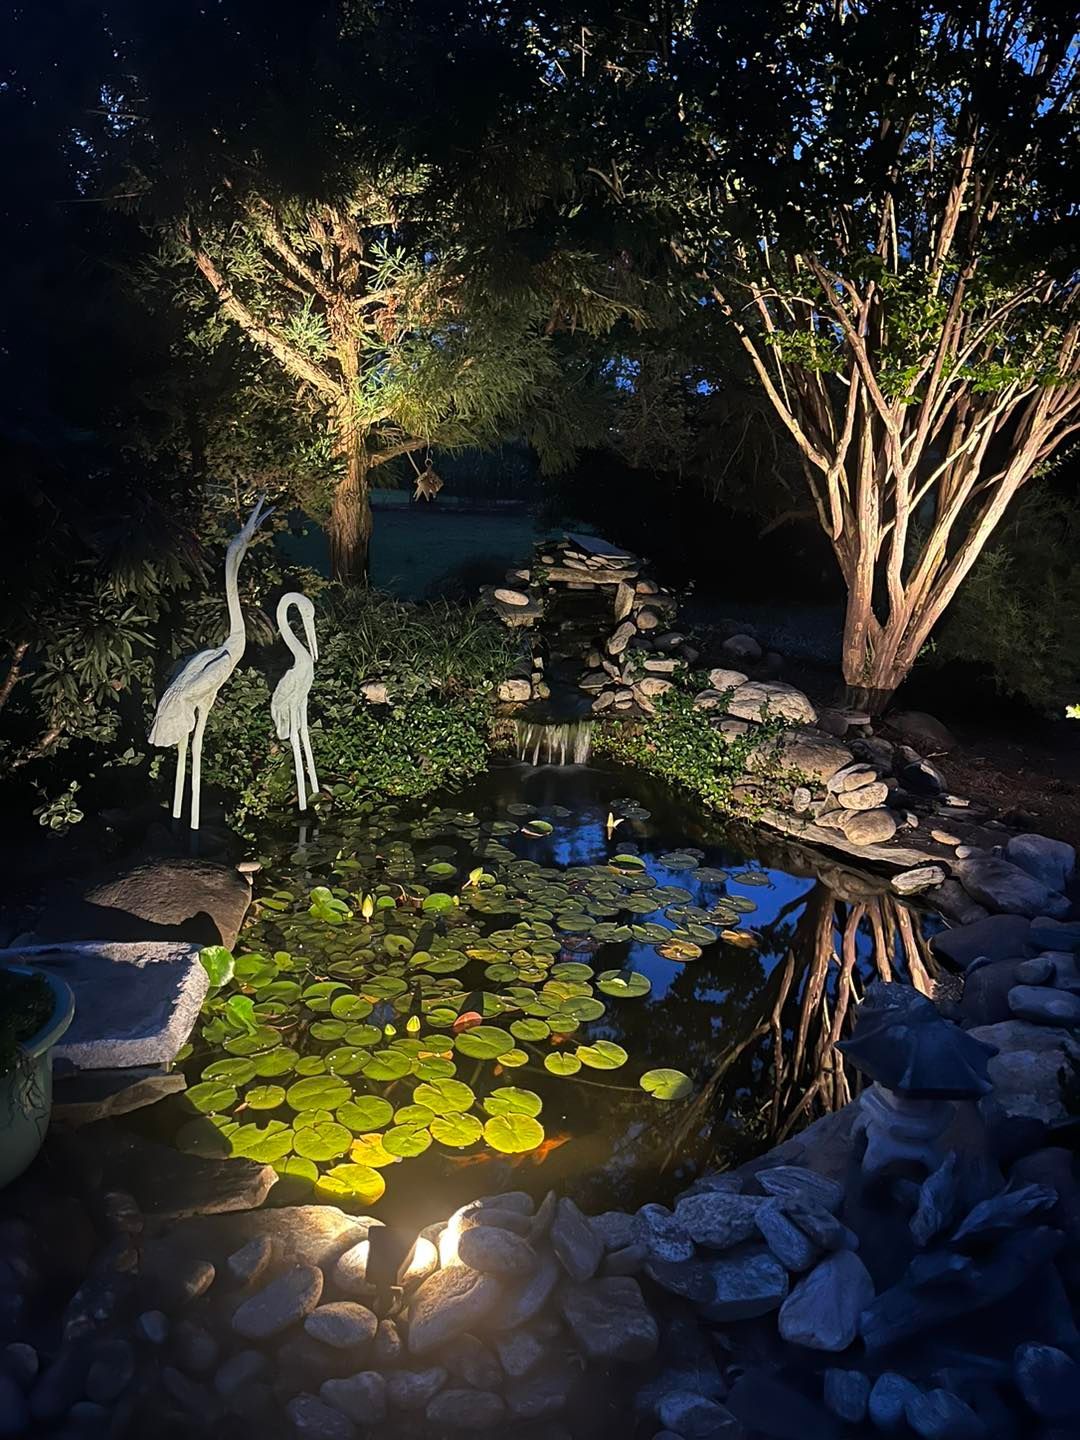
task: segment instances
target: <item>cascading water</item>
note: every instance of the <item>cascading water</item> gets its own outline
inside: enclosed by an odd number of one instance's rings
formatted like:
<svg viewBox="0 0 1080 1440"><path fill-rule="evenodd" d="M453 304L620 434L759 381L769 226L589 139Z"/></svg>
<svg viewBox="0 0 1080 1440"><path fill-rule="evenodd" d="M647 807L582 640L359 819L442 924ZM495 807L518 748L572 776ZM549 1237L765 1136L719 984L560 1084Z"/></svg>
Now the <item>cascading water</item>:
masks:
<svg viewBox="0 0 1080 1440"><path fill-rule="evenodd" d="M553 765L586 764L590 753L593 720L588 719L557 723L541 723L519 720L515 722L516 741L518 758L533 765L549 764Z"/></svg>

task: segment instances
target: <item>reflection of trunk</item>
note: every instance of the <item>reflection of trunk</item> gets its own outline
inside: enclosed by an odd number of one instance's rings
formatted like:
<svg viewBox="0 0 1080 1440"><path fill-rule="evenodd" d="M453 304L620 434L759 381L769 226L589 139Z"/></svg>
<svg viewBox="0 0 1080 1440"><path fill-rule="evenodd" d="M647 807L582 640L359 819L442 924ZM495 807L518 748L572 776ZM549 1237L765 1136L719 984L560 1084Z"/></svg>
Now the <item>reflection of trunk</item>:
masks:
<svg viewBox="0 0 1080 1440"><path fill-rule="evenodd" d="M372 517L369 492L369 461L365 440L349 414L341 414L336 425L338 448L344 467L334 489L328 528L331 578L346 584L364 584L368 579L370 538L372 533Z"/></svg>

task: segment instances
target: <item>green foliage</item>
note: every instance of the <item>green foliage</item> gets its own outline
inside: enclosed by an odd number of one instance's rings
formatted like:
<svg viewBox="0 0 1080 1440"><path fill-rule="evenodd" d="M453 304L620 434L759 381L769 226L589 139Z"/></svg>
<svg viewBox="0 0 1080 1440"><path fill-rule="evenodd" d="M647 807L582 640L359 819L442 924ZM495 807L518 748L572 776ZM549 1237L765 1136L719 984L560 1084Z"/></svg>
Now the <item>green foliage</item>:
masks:
<svg viewBox="0 0 1080 1440"><path fill-rule="evenodd" d="M751 767L762 794L781 783L775 757L776 741L784 726L771 721L745 736L728 737L706 723L703 712L694 708L691 694L673 689L657 701L657 714L644 725L602 724L594 728L593 752L652 774L694 794L708 809L727 814L748 813L747 802L733 793L736 785L745 782Z"/></svg>
<svg viewBox="0 0 1080 1440"><path fill-rule="evenodd" d="M997 544L983 554L970 573L936 639L931 652L935 661L963 660L989 669L1000 691L1020 697L1037 708L1057 714L1075 689L1080 666L1080 571L1075 558L1080 551L1080 503L1045 491L1032 491L1019 500Z"/></svg>

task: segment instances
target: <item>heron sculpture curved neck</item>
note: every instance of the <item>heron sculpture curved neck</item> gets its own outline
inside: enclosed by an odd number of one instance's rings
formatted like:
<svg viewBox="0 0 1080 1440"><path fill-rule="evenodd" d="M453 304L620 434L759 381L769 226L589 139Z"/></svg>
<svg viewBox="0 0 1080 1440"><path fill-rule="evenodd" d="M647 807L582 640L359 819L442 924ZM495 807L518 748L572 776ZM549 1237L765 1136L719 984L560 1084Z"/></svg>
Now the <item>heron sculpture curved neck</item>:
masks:
<svg viewBox="0 0 1080 1440"><path fill-rule="evenodd" d="M314 621L315 610L312 601L300 592L288 592L279 600L276 616L281 635L294 657L294 663L279 681L271 699L271 711L279 740L290 740L293 754L299 810L306 811L309 792L305 785L304 762L307 769L307 783L313 796L319 788L308 727L307 706L314 675L314 664L319 656ZM300 614L307 643L307 648L289 625L288 613L294 606Z"/></svg>

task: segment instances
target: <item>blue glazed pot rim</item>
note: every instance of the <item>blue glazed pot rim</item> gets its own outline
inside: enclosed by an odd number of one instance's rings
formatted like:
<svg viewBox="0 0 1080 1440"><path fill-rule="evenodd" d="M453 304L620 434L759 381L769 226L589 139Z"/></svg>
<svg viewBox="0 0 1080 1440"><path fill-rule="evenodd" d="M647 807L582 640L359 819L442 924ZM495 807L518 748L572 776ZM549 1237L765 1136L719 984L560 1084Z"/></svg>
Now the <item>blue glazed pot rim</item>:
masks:
<svg viewBox="0 0 1080 1440"><path fill-rule="evenodd" d="M4 967L7 971L26 977L39 977L44 979L51 989L53 997L53 1014L40 1030L20 1043L20 1047L29 1058L37 1058L54 1046L62 1037L72 1022L75 1007L73 991L65 981L43 969L17 964L11 964Z"/></svg>

